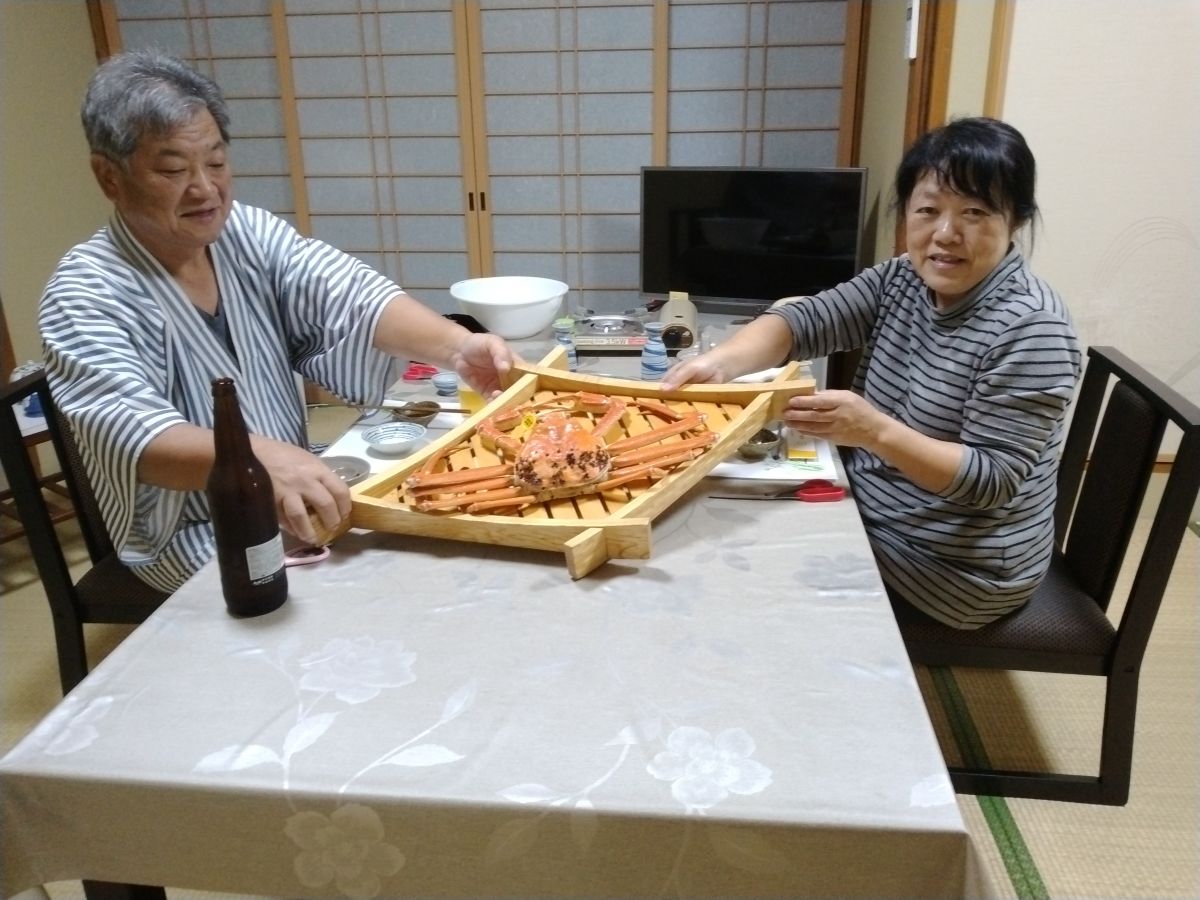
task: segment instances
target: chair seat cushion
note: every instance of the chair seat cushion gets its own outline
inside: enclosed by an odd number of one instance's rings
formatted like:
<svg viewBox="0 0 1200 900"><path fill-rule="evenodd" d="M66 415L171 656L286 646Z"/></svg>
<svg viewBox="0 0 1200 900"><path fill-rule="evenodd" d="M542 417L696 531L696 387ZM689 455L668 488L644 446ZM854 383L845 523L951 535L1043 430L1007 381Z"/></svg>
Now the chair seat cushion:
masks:
<svg viewBox="0 0 1200 900"><path fill-rule="evenodd" d="M893 604L897 621L912 661L929 665L952 665L997 668L1011 668L1083 674L1104 674L1107 658L1115 642L1116 631L1103 610L1075 584L1060 556L1056 553L1046 577L1025 606L1015 612L975 630L960 630L943 625L900 600Z"/></svg>
<svg viewBox="0 0 1200 900"><path fill-rule="evenodd" d="M80 616L82 622L99 622L123 624L138 624L167 599L168 595L147 584L131 572L113 553L105 557L85 574L75 586L81 607Z"/></svg>

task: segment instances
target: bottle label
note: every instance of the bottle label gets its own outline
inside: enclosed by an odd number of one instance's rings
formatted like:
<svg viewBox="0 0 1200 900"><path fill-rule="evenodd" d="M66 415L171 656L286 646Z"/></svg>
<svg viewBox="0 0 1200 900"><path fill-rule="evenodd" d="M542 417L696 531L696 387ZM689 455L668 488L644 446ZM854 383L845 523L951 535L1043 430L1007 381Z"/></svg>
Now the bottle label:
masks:
<svg viewBox="0 0 1200 900"><path fill-rule="evenodd" d="M282 535L277 533L272 539L264 543L246 548L246 558L249 580L256 585L266 583L274 579L285 564Z"/></svg>

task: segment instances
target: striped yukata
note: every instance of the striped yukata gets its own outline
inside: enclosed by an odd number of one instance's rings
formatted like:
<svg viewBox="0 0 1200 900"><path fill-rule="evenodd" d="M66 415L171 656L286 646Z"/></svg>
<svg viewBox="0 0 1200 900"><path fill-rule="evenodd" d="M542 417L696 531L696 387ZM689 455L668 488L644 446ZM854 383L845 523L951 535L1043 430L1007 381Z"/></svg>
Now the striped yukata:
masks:
<svg viewBox="0 0 1200 900"><path fill-rule="evenodd" d="M793 356L812 359L837 351L864 348L851 388L876 408L924 434L965 446L961 467L949 486L937 494L915 486L900 472L863 448L847 448L847 473L885 582L915 607L953 628L975 629L1025 604L1047 571L1053 547L1057 465L1064 436L1064 419L1081 371L1081 351L1062 298L1030 272L1019 252L1011 246L1008 254L978 287L948 310L937 310L930 292L904 255L868 269L851 281L812 297L784 299L767 312L785 319L794 335Z"/></svg>
<svg viewBox="0 0 1200 900"><path fill-rule="evenodd" d="M147 443L167 429L183 422L212 428L211 379L232 376L251 432L306 447L305 411L293 373L297 372L354 403L378 406L390 381L392 358L370 346L383 308L402 289L363 263L319 241L304 238L286 222L263 210L235 203L220 238L209 247L232 351L164 268L141 246L115 212L107 227L70 251L60 262L43 295L39 313L48 377L58 405L70 421L103 516L122 560L143 580L164 591L174 591L215 552L206 493L169 490L137 482L137 462Z"/></svg>

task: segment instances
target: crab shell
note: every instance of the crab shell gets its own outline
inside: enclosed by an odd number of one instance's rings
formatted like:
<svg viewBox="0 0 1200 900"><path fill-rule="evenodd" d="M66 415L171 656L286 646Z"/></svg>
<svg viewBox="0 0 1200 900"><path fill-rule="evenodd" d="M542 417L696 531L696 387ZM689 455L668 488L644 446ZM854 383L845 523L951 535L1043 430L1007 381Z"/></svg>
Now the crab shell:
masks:
<svg viewBox="0 0 1200 900"><path fill-rule="evenodd" d="M590 427L572 418L564 411L554 410L540 414L513 461L513 475L515 484L537 495L565 496L580 488L602 481L607 477L610 469L611 457L603 442L593 434Z"/></svg>

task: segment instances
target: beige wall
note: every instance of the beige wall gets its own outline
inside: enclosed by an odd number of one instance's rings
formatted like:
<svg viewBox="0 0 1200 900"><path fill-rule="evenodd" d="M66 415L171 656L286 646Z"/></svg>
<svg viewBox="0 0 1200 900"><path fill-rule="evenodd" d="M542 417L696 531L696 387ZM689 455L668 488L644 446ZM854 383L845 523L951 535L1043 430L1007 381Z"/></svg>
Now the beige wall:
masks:
<svg viewBox="0 0 1200 900"><path fill-rule="evenodd" d="M893 256L894 235L894 218L890 211L892 178L903 151L904 122L909 64L905 56L905 3L890 1L870 4L868 28L868 63L865 77L861 137L860 165L869 168L867 207L869 213L867 246L864 258L870 263L882 261Z"/></svg>
<svg viewBox="0 0 1200 900"><path fill-rule="evenodd" d="M1017 0L1003 115L1025 134L1037 158L1043 226L1037 234L1032 266L1065 297L1085 343L1115 345L1192 400L1200 402L1200 57L1200 4L1193 0L1157 0L1149 4L1132 4L1123 0Z"/></svg>
<svg viewBox="0 0 1200 900"><path fill-rule="evenodd" d="M18 362L42 357L36 325L36 305L48 277L65 251L103 225L109 207L91 176L78 114L82 93L96 61L84 0L0 0L0 174L0 288Z"/></svg>
<svg viewBox="0 0 1200 900"><path fill-rule="evenodd" d="M994 0L959 0L956 6L947 101L947 119L963 116L977 116L982 114L987 82L987 69L991 48L994 8Z"/></svg>

